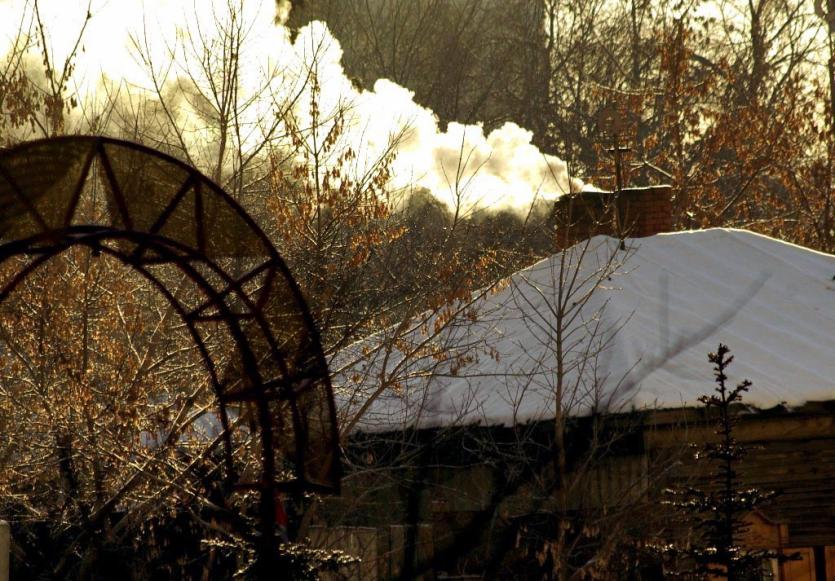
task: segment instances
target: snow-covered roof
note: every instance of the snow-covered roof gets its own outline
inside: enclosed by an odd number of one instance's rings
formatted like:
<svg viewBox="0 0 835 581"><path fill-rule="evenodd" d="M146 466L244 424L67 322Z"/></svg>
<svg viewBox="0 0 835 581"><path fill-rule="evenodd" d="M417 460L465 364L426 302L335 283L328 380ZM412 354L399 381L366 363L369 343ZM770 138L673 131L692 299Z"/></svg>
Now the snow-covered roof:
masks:
<svg viewBox="0 0 835 581"><path fill-rule="evenodd" d="M378 334L358 344L339 356L343 364L335 379L338 405L346 418L372 400L355 429L367 431L473 423L508 425L553 417L556 395L561 389L564 408L571 414L692 405L715 386L707 354L721 342L727 344L736 358L729 371L732 383L748 377L754 384L744 401L760 408L835 398L835 257L743 230L710 229L627 240L623 249L618 240L601 236L525 268L456 312L449 324L436 326L439 315ZM374 394L384 381L392 381L396 387ZM559 295L573 283L571 296ZM562 316L554 306L563 300ZM558 352L563 354L560 374Z"/></svg>

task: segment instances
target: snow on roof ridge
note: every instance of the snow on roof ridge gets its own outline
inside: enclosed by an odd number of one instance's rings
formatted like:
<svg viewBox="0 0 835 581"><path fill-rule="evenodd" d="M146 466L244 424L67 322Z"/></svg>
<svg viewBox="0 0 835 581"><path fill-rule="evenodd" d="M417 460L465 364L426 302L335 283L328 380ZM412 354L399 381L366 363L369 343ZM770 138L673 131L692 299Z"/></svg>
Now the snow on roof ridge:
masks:
<svg viewBox="0 0 835 581"><path fill-rule="evenodd" d="M712 389L712 372L706 356L720 341L729 344L737 358L730 372L733 382L747 377L755 383L745 402L767 408L784 401L792 405L835 398L835 361L826 348L835 332L835 257L748 230L717 228L666 233L625 241L631 252L626 269L620 269L615 282L599 291L584 317L613 325L624 324L603 356L601 372L609 379L598 387L598 402L610 402L614 410L675 407L694 404L698 396ZM480 357L468 367L452 374L440 367L421 370L419 361L399 394L387 394L374 402L359 429L366 431L392 430L411 425L426 427L465 423L509 425L553 416L553 371L536 364L550 359L542 334L547 322L543 315L548 282L537 275L554 267L554 254L509 276L502 291L484 296L481 307L490 317L462 328L466 341L481 340L496 356ZM620 240L607 236L598 236L584 243L585 248L620 248ZM525 290L528 283L542 286L534 293ZM577 406L577 412L589 411L589 401ZM458 338L453 330L448 338L453 349Z"/></svg>
<svg viewBox="0 0 835 581"><path fill-rule="evenodd" d="M710 227L712 228L695 229L664 232L641 238L628 238L625 240L646 240L652 238L662 238L704 234L711 233L723 233L733 235L736 237L752 237L770 241L775 243L807 252L824 256L835 256L835 255L803 246L786 240L750 230L741 228L721 227Z"/></svg>

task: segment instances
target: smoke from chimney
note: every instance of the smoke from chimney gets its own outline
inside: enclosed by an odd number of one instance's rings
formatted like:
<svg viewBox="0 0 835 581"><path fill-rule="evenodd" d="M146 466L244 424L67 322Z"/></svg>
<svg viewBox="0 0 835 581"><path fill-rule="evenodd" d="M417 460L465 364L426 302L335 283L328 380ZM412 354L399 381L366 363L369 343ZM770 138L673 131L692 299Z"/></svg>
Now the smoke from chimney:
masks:
<svg viewBox="0 0 835 581"><path fill-rule="evenodd" d="M254 150L262 142L276 103L294 103L296 117L309 120L310 74L317 74L320 89L319 106L324 120L340 107L347 108L343 145L358 153L353 170L360 175L394 144L397 153L393 166L393 185L403 190L426 189L445 205L467 212L477 208L526 210L536 200L551 201L570 191L579 191L585 186L579 179L569 176L565 161L542 153L532 142L532 133L510 122L486 134L481 126L452 123L442 132L434 112L414 102L412 91L380 78L371 90L358 90L346 76L341 64L342 48L323 22L309 23L293 39L284 24L291 6L287 0L242 1L236 23L242 27L244 41L239 56L242 82L237 86L243 149ZM94 0L68 88L80 92L82 107L72 113L76 126L69 129L86 132L84 124L101 109L107 96L117 95L133 109L154 110L156 86L171 97L175 106L166 111L183 129L181 134L197 164L216 155L217 130L207 123L201 93L210 90L210 69L219 63L203 60L195 46L216 46L211 58L221 58L219 29L231 23L227 0L202 1L197 12L191 0L127 1ZM42 0L39 4L53 63L62 64L74 45L86 17L83 6L60 0ZM10 47L21 23L34 32L32 3L22 0L0 3L0 39ZM113 127L105 125L104 131L118 133ZM33 47L30 59L38 57Z"/></svg>

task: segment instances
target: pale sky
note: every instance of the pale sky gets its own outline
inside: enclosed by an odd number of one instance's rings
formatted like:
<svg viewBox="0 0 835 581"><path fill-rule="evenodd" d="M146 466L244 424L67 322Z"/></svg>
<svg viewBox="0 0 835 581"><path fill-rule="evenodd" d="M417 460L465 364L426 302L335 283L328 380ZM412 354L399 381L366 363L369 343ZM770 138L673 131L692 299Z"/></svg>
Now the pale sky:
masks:
<svg viewBox="0 0 835 581"><path fill-rule="evenodd" d="M485 136L481 126L452 123L446 132L440 132L435 114L414 102L410 91L384 79L377 82L372 91L358 91L345 76L341 65L342 49L324 24L316 22L304 28L292 44L285 28L276 24L276 4L271 0L246 0L240 17L246 30L239 98L245 130L244 146L251 146L263 138L259 131L274 110L273 102L285 102L302 90L296 112L304 119L310 100L303 83L306 71L314 62L321 81L320 109L326 114L340 105L351 105L345 143L359 153L355 168L360 173L384 152L393 136L401 136L394 168L394 187L427 189L449 206L462 199L465 210L481 207L526 209L534 198L553 199L568 190L567 165L556 157L543 155L531 144L532 134L511 122ZM131 39L140 42L161 78L166 73L169 84L201 67L191 43L218 41L218 21L229 23L227 0L91 0L89 18L71 83L92 102L104 97L103 82L139 96L152 87L147 64L142 62ZM86 16L87 2L77 0L39 0L52 60L59 68L73 48ZM0 34L7 45L16 37L21 21L25 29L32 24L33 2L24 0L0 0ZM202 124L187 103L179 103L176 117L196 144L217 138ZM193 81L208 84L207 78L198 74ZM172 50L177 55L175 67L170 67ZM579 180L573 180L574 189L581 187Z"/></svg>

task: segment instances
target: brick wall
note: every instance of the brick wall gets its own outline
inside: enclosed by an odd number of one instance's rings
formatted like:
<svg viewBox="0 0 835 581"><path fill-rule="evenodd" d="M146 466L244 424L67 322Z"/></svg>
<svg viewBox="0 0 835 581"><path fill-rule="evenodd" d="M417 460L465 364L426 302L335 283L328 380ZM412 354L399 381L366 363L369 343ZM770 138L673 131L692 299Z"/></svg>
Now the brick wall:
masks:
<svg viewBox="0 0 835 581"><path fill-rule="evenodd" d="M672 203L670 186L653 186L651 187L626 189L619 192L584 192L560 198L555 205L555 225L557 248L566 248L590 237L602 234L621 238L628 237L644 237L672 230Z"/></svg>

